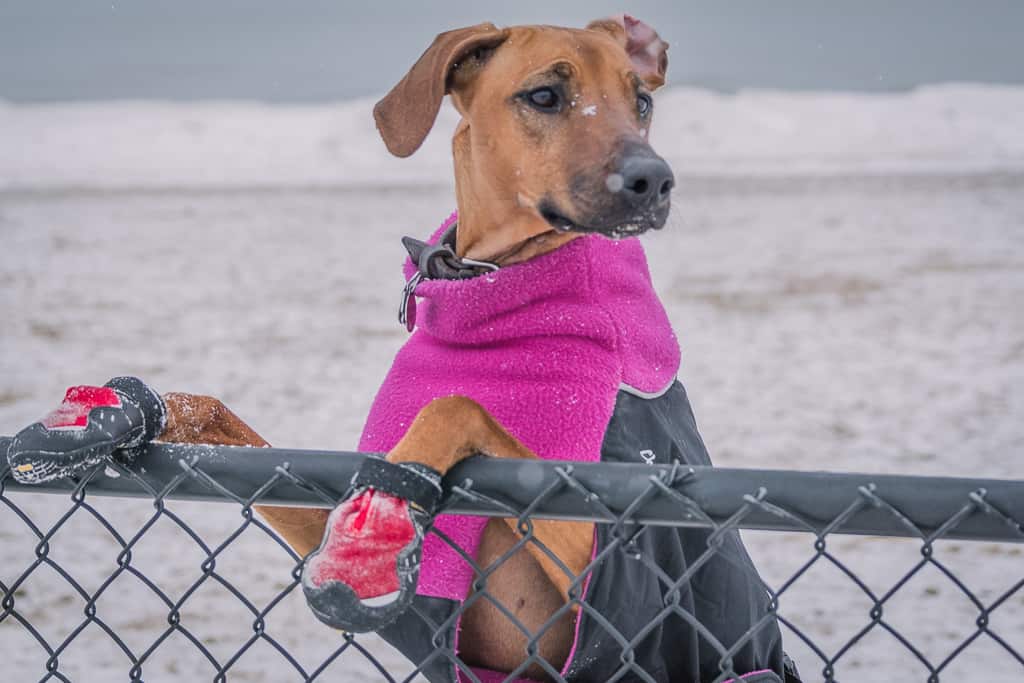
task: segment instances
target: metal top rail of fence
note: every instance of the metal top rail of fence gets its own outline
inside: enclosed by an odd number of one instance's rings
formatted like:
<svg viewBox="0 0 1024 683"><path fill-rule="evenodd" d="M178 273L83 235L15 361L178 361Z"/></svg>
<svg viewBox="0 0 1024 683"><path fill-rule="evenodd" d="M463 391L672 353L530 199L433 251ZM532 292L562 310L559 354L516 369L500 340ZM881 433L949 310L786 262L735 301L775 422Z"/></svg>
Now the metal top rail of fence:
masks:
<svg viewBox="0 0 1024 683"><path fill-rule="evenodd" d="M510 509L527 511L531 517L609 522L608 513L628 513L631 521L653 526L716 527L742 512L734 527L748 529L911 537L1024 542L1024 486L1024 481L1010 480L653 465L469 459L456 467L446 478L447 513L507 517ZM86 487L91 495L227 502L257 502L263 505L334 507L365 455L351 452L151 443L130 469L132 477L94 477ZM80 482L65 479L30 485L7 480L6 490L70 494ZM0 437L0 453L6 453L10 437Z"/></svg>
<svg viewBox="0 0 1024 683"><path fill-rule="evenodd" d="M835 652L828 653L780 613L778 619L819 657L823 680L834 681L836 663L868 632L878 627L892 633L927 670L932 682L976 639L987 635L1024 669L1024 659L1018 645L991 629L988 617L1024 588L1024 575L1006 591L985 604L932 555L932 544L940 538L1024 543L1024 481L649 465L497 460L476 458L460 463L445 479L444 513L518 518L524 542L532 542L531 518L584 520L613 525L690 527L716 530L747 529L807 532L815 536L815 554L780 588L769 590L774 602L819 559L834 563L874 603L866 626ZM16 513L37 537L36 561L14 580L0 576L0 625L9 618L27 628L46 654L44 679L69 680L60 670L60 655L87 624L101 622L94 604L118 573L135 571L131 564L131 548L166 510L165 501L188 500L229 502L242 506L245 525L255 525L274 536L252 511L254 505L334 507L366 454L269 448L260 449L156 443L146 446L130 463L119 457L75 480L58 480L36 485L18 484L0 467L0 503ZM155 501L157 515L132 538L124 538L107 526L123 549L114 572L98 591L87 592L49 555L51 538L68 517L84 506L103 523L102 517L86 503L86 496L144 497ZM883 605L907 581L928 564L941 570L977 608L976 628L942 661L930 660L883 617ZM249 602L239 588L230 587L255 616L252 638L229 659L219 660L179 622L180 601L171 600L156 584L146 583L168 607L168 631L142 653L129 648L114 629L104 629L130 660L129 680L141 680L143 666L172 631L183 632L209 661L218 682L257 639L269 641L305 681L315 680L344 650L354 648L373 661L383 680L412 680L425 664L406 677L395 678L348 634L339 649L316 669L307 670L265 630L265 618L286 593L295 589L302 559L274 537L296 562L292 583L262 610ZM910 537L921 541L921 559L884 594L874 593L846 566L826 550L825 538L832 534ZM27 577L44 563L56 569L86 602L84 622L61 642L52 644L18 611L16 592ZM9 496L12 492L70 494L71 508L49 531L38 527ZM623 640L623 666L612 680L655 680L635 665ZM237 537L238 530L217 547L201 546L209 557L198 583L217 576L212 559ZM720 682L734 676L728 644L717 644L722 656ZM434 656L451 658L470 681L477 679L452 650L439 650ZM543 662L552 680L563 680L559 672ZM7 452L10 439L0 436L0 454ZM473 565L475 573L484 577L494 570ZM535 653L521 667L538 661Z"/></svg>

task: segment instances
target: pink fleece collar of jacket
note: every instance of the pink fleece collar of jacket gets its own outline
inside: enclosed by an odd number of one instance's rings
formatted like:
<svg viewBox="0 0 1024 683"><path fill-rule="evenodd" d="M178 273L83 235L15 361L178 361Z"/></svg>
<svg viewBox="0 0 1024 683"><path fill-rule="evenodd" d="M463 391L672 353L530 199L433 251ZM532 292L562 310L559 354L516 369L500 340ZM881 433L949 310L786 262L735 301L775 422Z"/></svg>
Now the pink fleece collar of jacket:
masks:
<svg viewBox="0 0 1024 683"><path fill-rule="evenodd" d="M646 393L660 391L675 377L680 361L678 345L661 303L654 292L642 247L636 238L616 241L597 235L586 235L541 256L466 280L424 280L414 292L422 300L418 309L418 327L437 339L452 344L487 344L540 334L574 333L586 337L615 337L623 367L622 383ZM430 243L435 245L443 233L458 220L455 212L431 235ZM417 271L417 266L407 257L402 269L408 281Z"/></svg>

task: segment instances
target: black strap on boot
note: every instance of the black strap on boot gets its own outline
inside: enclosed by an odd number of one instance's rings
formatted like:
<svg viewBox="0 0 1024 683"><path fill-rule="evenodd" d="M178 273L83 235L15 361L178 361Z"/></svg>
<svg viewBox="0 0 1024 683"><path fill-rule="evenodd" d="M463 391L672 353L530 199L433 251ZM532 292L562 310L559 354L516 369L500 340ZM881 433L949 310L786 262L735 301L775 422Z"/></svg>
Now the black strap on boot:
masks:
<svg viewBox="0 0 1024 683"><path fill-rule="evenodd" d="M436 510L442 495L441 474L428 466L417 463L391 463L378 456L372 456L365 459L352 479L351 484L354 489L370 488L408 501L430 515Z"/></svg>

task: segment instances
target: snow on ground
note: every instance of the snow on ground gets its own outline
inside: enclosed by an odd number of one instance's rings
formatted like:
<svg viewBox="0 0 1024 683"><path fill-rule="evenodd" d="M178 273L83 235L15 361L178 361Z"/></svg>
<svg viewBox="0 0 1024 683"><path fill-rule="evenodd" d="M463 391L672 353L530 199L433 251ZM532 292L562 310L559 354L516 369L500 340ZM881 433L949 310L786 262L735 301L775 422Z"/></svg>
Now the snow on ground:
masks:
<svg viewBox="0 0 1024 683"><path fill-rule="evenodd" d="M75 187L101 188L174 187L388 185L450 178L449 141L458 116L450 106L443 107L435 132L416 155L404 161L390 157L376 135L371 114L373 100L366 99L329 106L290 106L229 102L189 103L133 102L22 105L0 103L0 188ZM779 171L844 173L866 171L1017 169L1024 167L1024 127L1018 122L1024 109L1024 88L974 85L926 86L907 94L796 93L748 90L735 96L684 88L671 88L658 95L652 134L664 156L683 174L775 174Z"/></svg>
<svg viewBox="0 0 1024 683"><path fill-rule="evenodd" d="M681 179L668 229L645 238L654 278L684 347L682 375L717 465L1019 478L1024 429L1024 204L1024 90L951 86L898 95L667 92L660 100L655 146L666 151ZM133 372L159 389L214 393L277 446L352 448L374 392L405 334L394 318L401 288L399 236L428 233L453 208L444 135L434 135L421 159L387 160L368 117L368 102L327 107L130 103L0 107L0 434L11 434L53 405L66 386ZM886 607L885 617L937 664L974 631L977 611L948 579L931 568L907 584ZM839 571L820 566L784 595L781 612L831 652L868 622L869 602ZM268 538L250 528L218 559L217 570L261 607L289 581L290 561ZM252 616L223 588L209 581L182 608L182 623L222 661L251 637ZM946 541L937 554L987 604L1020 579L1021 547ZM93 592L116 567L116 543L87 513L79 510L51 542L51 555ZM167 609L132 577L122 575L98 603L97 614L140 653L164 631ZM162 518L131 559L176 600L199 575L203 556L188 537ZM45 565L18 591L17 610L57 642L82 622L83 601ZM839 660L840 681L926 680L925 667L891 636L877 628ZM920 558L918 546L904 541L840 537L828 547L881 593ZM311 669L340 643L337 633L318 625L294 592L270 613L266 629ZM93 624L60 657L60 668L74 681L125 680L127 657ZM777 586L814 552L806 536L751 533L745 536L766 580ZM984 634L944 671L942 681L978 681L1021 674L1024 668ZM209 680L212 668L179 634L157 649L142 671L146 681ZM45 656L10 617L0 625L4 680L29 682L43 676ZM9 584L35 557L30 535L13 512L0 504L0 581ZM219 543L243 521L233 505L170 504L209 543ZM232 666L228 681L298 681L277 651L259 642ZM1024 651L1024 595L1016 593L991 615L991 630ZM133 534L154 512L145 501L92 500L122 534ZM44 528L68 509L65 497L10 495ZM324 680L378 680L359 652L348 650L332 665ZM786 642L808 681L820 680L821 663L791 634ZM374 637L359 637L393 672L405 670L400 658Z"/></svg>

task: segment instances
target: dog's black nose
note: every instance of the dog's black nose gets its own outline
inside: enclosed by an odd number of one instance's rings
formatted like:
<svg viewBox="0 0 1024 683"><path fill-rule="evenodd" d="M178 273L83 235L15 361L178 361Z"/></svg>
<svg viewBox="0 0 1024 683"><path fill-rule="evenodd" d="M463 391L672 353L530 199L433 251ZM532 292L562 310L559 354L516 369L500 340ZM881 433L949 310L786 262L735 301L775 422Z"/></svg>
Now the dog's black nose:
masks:
<svg viewBox="0 0 1024 683"><path fill-rule="evenodd" d="M650 154L634 154L626 158L621 164L620 171L623 194L634 207L641 208L650 208L666 202L674 185L674 175L668 164L660 157Z"/></svg>

